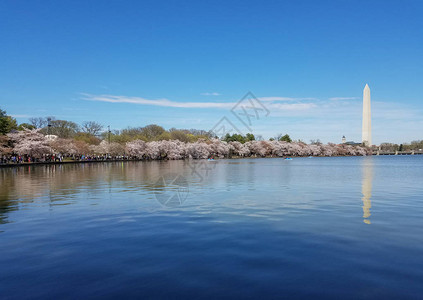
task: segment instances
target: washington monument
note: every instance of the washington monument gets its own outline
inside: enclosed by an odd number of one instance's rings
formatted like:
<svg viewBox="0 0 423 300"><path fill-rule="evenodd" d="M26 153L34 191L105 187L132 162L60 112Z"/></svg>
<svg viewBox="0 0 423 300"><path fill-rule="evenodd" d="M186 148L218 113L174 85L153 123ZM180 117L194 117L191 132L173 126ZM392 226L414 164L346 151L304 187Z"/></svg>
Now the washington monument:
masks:
<svg viewBox="0 0 423 300"><path fill-rule="evenodd" d="M363 91L363 106L362 127L362 143L367 146L372 146L371 125L371 102L370 89L368 85L367 83Z"/></svg>

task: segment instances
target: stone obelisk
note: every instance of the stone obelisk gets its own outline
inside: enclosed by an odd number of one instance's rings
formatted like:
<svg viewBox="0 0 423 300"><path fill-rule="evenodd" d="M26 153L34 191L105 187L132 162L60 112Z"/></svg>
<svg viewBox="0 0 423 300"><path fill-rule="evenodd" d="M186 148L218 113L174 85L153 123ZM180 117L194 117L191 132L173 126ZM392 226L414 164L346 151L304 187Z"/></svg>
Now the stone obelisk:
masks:
<svg viewBox="0 0 423 300"><path fill-rule="evenodd" d="M366 145L367 146L372 146L371 125L371 102L370 89L367 83L363 91L363 106L362 127L362 143Z"/></svg>

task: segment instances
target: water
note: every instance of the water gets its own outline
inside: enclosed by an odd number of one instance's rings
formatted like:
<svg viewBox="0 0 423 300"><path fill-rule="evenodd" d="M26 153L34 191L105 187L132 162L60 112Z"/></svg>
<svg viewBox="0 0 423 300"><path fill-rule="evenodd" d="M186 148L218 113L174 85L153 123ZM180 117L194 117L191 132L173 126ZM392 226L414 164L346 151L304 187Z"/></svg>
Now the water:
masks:
<svg viewBox="0 0 423 300"><path fill-rule="evenodd" d="M394 299L421 299L423 290L423 156L296 158L290 162L280 159L255 159L204 161L139 162L36 166L0 170L0 299L40 298L234 298L328 298L361 299L375 298Z"/></svg>

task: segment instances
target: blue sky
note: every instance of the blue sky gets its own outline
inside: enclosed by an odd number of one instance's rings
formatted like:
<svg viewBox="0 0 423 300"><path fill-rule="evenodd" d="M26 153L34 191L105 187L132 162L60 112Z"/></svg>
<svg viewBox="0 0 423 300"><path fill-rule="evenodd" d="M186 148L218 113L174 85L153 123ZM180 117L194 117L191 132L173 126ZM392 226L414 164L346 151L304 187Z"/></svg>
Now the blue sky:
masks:
<svg viewBox="0 0 423 300"><path fill-rule="evenodd" d="M325 142L339 142L343 134L350 140L361 141L361 100L363 87L368 82L372 93L373 143L389 141L399 143L423 138L423 17L423 1L245 1L0 1L0 107L23 123L31 116L54 116L80 123L87 120L94 120L117 129L154 123L166 127L210 129L225 115L242 132L248 131L230 111L231 105L239 100L249 91L255 94L270 111L269 115L253 122L252 131L267 138L280 133L288 133L295 139L309 140L318 138Z"/></svg>

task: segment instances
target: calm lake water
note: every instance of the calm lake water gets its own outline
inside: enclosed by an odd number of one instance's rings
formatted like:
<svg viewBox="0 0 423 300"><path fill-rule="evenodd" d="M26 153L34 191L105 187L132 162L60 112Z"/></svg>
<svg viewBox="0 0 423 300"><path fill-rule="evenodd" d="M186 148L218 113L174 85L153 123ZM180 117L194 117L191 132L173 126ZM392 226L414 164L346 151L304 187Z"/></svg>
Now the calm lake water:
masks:
<svg viewBox="0 0 423 300"><path fill-rule="evenodd" d="M0 169L0 299L41 298L235 298L271 298L418 299L423 297L423 156L307 158L295 158L291 161L280 159L247 159L237 160L103 163L39 166Z"/></svg>

